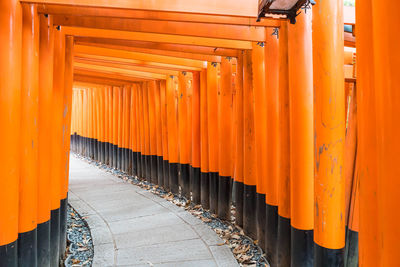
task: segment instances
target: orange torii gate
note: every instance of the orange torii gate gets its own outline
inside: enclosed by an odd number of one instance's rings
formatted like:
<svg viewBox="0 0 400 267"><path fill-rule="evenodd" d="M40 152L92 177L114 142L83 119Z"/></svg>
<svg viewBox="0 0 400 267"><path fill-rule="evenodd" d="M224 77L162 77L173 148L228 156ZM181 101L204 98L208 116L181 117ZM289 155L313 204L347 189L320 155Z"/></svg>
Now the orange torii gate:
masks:
<svg viewBox="0 0 400 267"><path fill-rule="evenodd" d="M231 203L235 204L235 223L244 228L244 233L256 240L273 266L395 266L399 233L395 211L398 198L398 122L399 97L397 88L398 38L394 33L399 25L394 12L400 7L396 1L361 0L357 2L356 41L354 32L343 35L343 1L316 1L311 11L310 1L290 1L291 7L280 6L281 1L195 1L172 0L159 1L63 0L5 0L0 3L0 71L0 126L0 165L3 174L0 180L0 266L57 266L64 253L70 142L74 151L151 182L193 201L228 221L231 215ZM348 79L355 83L350 104L345 103L348 94L344 87L343 62L343 44L357 48L357 75ZM304 4L296 24L289 24L286 15L294 23L293 10ZM356 163L346 161L345 150ZM351 112L347 128L347 106ZM347 171L348 166L354 166L353 174ZM257 16L265 14L269 17L257 20ZM356 144L348 137L357 135Z"/></svg>

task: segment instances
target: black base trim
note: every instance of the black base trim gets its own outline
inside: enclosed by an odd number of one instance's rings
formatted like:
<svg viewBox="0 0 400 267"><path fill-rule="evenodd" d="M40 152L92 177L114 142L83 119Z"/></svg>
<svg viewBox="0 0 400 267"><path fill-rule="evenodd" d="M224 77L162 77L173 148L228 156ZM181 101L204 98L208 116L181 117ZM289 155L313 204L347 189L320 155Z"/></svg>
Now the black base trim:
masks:
<svg viewBox="0 0 400 267"><path fill-rule="evenodd" d="M250 237L254 239L258 238L257 237L256 216L256 186L254 185L248 185L244 184L243 205L243 228L245 233Z"/></svg>
<svg viewBox="0 0 400 267"><path fill-rule="evenodd" d="M109 164L109 150L110 144L107 142L105 142L104 145L104 161L103 163L107 165Z"/></svg>
<svg viewBox="0 0 400 267"><path fill-rule="evenodd" d="M18 238L18 266L35 267L37 266L37 229L35 228L34 230L22 233L19 233ZM0 262L1 260L1 255L0 257Z"/></svg>
<svg viewBox="0 0 400 267"><path fill-rule="evenodd" d="M231 177L229 176L219 176L218 181L218 217L224 220L230 220L231 216Z"/></svg>
<svg viewBox="0 0 400 267"><path fill-rule="evenodd" d="M256 211L257 225L256 223L257 231L257 236L258 244L265 252L266 246L265 236L266 234L266 209L265 194L256 193Z"/></svg>
<svg viewBox="0 0 400 267"><path fill-rule="evenodd" d="M56 210L51 210L51 214L50 227L51 227L50 232L50 266L55 267L55 266L59 266L59 260L60 256L59 252L60 236L60 210L58 209L54 209Z"/></svg>
<svg viewBox="0 0 400 267"><path fill-rule="evenodd" d="M210 186L209 182L210 178L209 177L209 173L203 172L202 171L200 175L201 199L201 204L205 210L210 208L210 199L209 192Z"/></svg>
<svg viewBox="0 0 400 267"><path fill-rule="evenodd" d="M291 262L292 266L296 265L300 266L309 267L313 267L314 257L314 247L313 234L313 230L303 230L297 229L292 226L291 229Z"/></svg>
<svg viewBox="0 0 400 267"><path fill-rule="evenodd" d="M68 197L66 198L61 200L60 203L60 247L59 245L60 251L60 259L64 259L67 242L66 232L67 230L67 219L68 201Z"/></svg>
<svg viewBox="0 0 400 267"><path fill-rule="evenodd" d="M201 203L201 199L200 176L200 168L198 168L190 166L190 180L192 195L192 200L195 205L196 203L196 205Z"/></svg>
<svg viewBox="0 0 400 267"><path fill-rule="evenodd" d="M219 180L218 178L219 176L217 172L209 172L210 181L209 183L209 187L210 209L209 209L211 213L216 214L218 213L218 194L219 190L218 188L219 184Z"/></svg>
<svg viewBox="0 0 400 267"><path fill-rule="evenodd" d="M266 225L266 243L265 247L266 256L271 266L275 266L277 262L277 257L276 251L277 245L278 223L278 206L275 206L267 204L266 207L266 216L267 220Z"/></svg>
<svg viewBox="0 0 400 267"><path fill-rule="evenodd" d="M38 266L43 267L41 266L46 267L50 266L50 220L45 222L37 225L37 256Z"/></svg>
<svg viewBox="0 0 400 267"><path fill-rule="evenodd" d="M278 234L277 238L278 242L277 247L277 253L276 258L277 262L277 266L286 266L290 267L291 265L291 230L290 219L278 215ZM295 266L303 266L301 265L295 264L297 265Z"/></svg>
<svg viewBox="0 0 400 267"><path fill-rule="evenodd" d="M178 179L179 173L179 163L169 163L169 183L170 191L174 194L178 194L179 192L179 183L178 185L179 177Z"/></svg>
<svg viewBox="0 0 400 267"><path fill-rule="evenodd" d="M233 184L233 191L235 208L236 213L235 214L235 222L238 226L243 227L243 201L244 185L242 182L234 181Z"/></svg>
<svg viewBox="0 0 400 267"><path fill-rule="evenodd" d="M151 155L149 156L150 162L150 173L151 183L156 184L157 184L158 180L157 173L157 164L158 158L157 160L157 155Z"/></svg>
<svg viewBox="0 0 400 267"><path fill-rule="evenodd" d="M163 186L166 191L169 191L170 190L169 181L169 164L167 160L163 160L163 174L164 172L163 176L164 180L163 182Z"/></svg>
<svg viewBox="0 0 400 267"><path fill-rule="evenodd" d="M18 267L18 251L17 240L13 242L5 245L0 246L0 267Z"/></svg>
<svg viewBox="0 0 400 267"><path fill-rule="evenodd" d="M190 199L190 168L189 164L179 164L180 169L179 182L179 183L181 187L181 192L182 196L186 198L186 199Z"/></svg>
<svg viewBox="0 0 400 267"><path fill-rule="evenodd" d="M345 250L344 248L340 249L331 249L320 246L316 243L314 243L314 266L317 267L340 267L344 266L344 256Z"/></svg>
<svg viewBox="0 0 400 267"><path fill-rule="evenodd" d="M358 252L358 246L359 242L358 237L358 232L354 231L350 229L346 229L346 240L345 261L345 266L348 267L358 267L359 263L358 258L359 253Z"/></svg>
<svg viewBox="0 0 400 267"><path fill-rule="evenodd" d="M163 185L164 179L163 174L164 176L163 167L163 161L162 156L157 156L157 184L162 187Z"/></svg>

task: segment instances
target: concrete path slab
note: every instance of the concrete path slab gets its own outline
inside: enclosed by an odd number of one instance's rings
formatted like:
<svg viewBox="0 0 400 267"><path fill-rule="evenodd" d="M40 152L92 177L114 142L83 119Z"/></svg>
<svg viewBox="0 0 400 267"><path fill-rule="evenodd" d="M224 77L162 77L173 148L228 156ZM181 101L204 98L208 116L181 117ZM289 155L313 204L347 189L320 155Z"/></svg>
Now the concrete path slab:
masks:
<svg viewBox="0 0 400 267"><path fill-rule="evenodd" d="M69 202L86 220L90 227L94 245L94 255L93 266L107 267L112 266L194 266L208 266L233 267L238 265L230 250L217 235L214 231L183 209L139 187L126 182L119 178L79 159L71 154L70 169Z"/></svg>

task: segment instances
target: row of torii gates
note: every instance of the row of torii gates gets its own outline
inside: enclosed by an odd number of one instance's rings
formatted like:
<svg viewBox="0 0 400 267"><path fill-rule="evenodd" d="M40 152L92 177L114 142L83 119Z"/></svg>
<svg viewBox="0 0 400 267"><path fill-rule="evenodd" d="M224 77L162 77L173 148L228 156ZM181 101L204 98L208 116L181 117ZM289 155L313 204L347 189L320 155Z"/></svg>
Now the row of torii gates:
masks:
<svg viewBox="0 0 400 267"><path fill-rule="evenodd" d="M66 219L70 141L74 151L162 186L203 206L223 219L229 219L232 194L236 208L236 223L264 249L271 266L400 266L396 254L400 247L398 240L400 236L398 201L400 197L400 128L399 124L400 104L400 60L397 11L400 6L398 1L360 0L356 2L356 25L352 25L353 35L344 35L343 2L335 0L317 0L312 9L309 1L216 1L212 0L194 1L166 0L150 1L72 0L1 0L0 5L0 171L0 266L57 266L65 251ZM356 46L356 77L344 80L344 44ZM292 16L304 4L298 17Z"/></svg>

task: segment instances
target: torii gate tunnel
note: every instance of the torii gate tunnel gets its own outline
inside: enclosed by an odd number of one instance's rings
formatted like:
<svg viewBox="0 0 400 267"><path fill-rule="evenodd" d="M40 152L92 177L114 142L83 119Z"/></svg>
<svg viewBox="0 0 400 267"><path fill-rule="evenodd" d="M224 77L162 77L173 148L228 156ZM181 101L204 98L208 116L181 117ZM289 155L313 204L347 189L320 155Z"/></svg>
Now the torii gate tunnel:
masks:
<svg viewBox="0 0 400 267"><path fill-rule="evenodd" d="M175 194L180 194L225 220L232 219L231 205L235 207L235 223L263 249L271 266L400 266L397 253L400 249L400 214L398 204L400 197L400 42L398 13L400 2L395 0L356 0L356 7L344 7L342 0L316 0L312 7L308 1L287 1L300 10L281 11L283 1L228 0L166 0L144 1L79 0L0 0L0 266L58 266L65 254L70 150L155 184ZM355 10L356 16L348 19L348 11Z"/></svg>

